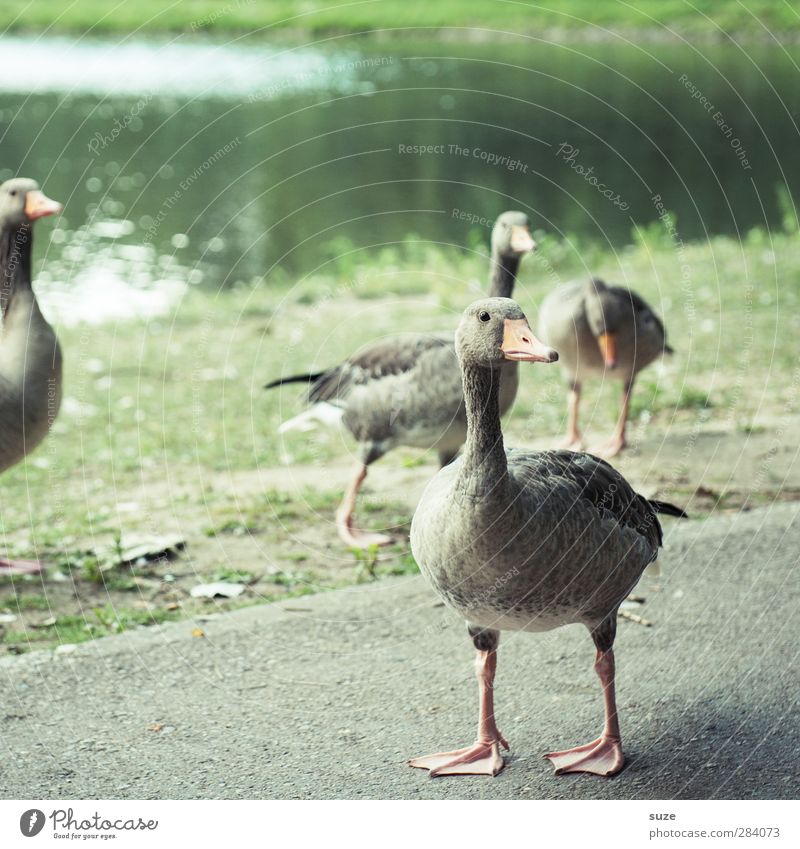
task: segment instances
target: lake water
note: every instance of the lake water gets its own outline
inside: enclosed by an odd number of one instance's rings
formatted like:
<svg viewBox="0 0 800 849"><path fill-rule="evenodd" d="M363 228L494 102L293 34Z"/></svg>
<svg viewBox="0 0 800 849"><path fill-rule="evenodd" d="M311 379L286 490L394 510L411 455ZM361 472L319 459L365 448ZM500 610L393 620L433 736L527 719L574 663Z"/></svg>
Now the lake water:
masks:
<svg viewBox="0 0 800 849"><path fill-rule="evenodd" d="M19 173L34 177L66 207L48 247L40 237L37 254L47 253L43 284L67 302L76 282L106 296L110 306L130 298L130 310L147 312L148 292L159 291L154 308L187 285L220 286L274 274L278 266L291 275L310 273L341 251L395 242L410 235L462 245L485 238L485 223L505 208L527 209L538 229L619 245L629 242L633 226L654 221L662 208L676 213L680 238L691 239L781 223L776 186L800 192L797 115L800 111L800 51L780 46L639 46L635 44L551 45L528 40L500 45L367 43L351 38L333 39L318 49L176 41L110 43L1 38L0 51L0 179Z"/></svg>

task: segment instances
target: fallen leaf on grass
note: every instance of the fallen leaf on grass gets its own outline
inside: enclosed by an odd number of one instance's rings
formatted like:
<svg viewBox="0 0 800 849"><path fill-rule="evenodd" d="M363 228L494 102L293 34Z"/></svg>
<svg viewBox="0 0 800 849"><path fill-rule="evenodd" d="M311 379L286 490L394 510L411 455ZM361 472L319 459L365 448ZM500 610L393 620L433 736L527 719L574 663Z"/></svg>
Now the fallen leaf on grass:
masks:
<svg viewBox="0 0 800 849"><path fill-rule="evenodd" d="M190 593L193 598L212 598L216 597L231 598L237 597L246 589L245 585L240 583L220 582L211 583L198 585L192 588Z"/></svg>
<svg viewBox="0 0 800 849"><path fill-rule="evenodd" d="M146 536L135 534L123 534L121 538L112 546L97 550L95 554L104 564L103 569L121 565L142 565L146 562L172 558L180 551L185 548L186 542L184 538L178 535Z"/></svg>

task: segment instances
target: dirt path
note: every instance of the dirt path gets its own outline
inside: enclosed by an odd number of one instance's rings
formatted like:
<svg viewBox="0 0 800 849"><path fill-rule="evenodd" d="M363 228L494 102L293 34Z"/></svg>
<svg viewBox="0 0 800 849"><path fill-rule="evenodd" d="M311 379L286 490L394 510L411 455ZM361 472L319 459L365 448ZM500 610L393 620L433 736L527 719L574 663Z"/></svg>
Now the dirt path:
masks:
<svg viewBox="0 0 800 849"><path fill-rule="evenodd" d="M187 542L179 558L98 571L91 554L64 567L55 552L48 555L50 566L42 578L23 579L0 586L0 645L5 653L48 648L171 619L222 612L239 606L317 592L390 575L414 574L416 570L407 545L408 526L419 496L436 467L413 452L398 451L372 467L360 506L360 522L367 527L392 531L397 542L374 558L360 558L339 543L333 524L335 506L352 468L347 458L324 464L265 467L245 472L213 473L197 468L173 469L169 478L146 479L133 490L115 493L129 534L178 536ZM632 432L633 446L614 462L644 495L670 499L685 507L693 518L723 515L779 501L800 500L800 424L776 422L746 435L737 429L671 430L669 436ZM242 584L242 594L232 599L195 599L189 594L197 585L220 581ZM548 447L552 439L529 440L512 426L506 443ZM80 544L87 549L111 542L105 537Z"/></svg>

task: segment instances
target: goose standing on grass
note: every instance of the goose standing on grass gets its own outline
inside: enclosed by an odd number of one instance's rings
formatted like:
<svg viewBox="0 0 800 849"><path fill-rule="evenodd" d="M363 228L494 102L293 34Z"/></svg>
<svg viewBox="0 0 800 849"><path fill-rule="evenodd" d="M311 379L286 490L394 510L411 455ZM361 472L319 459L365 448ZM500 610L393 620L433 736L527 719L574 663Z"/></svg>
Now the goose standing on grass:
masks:
<svg viewBox="0 0 800 849"><path fill-rule="evenodd" d="M466 748L413 759L411 766L429 769L431 775L496 774L504 767L500 747L509 748L496 724L492 699L500 630L544 631L577 622L587 626L597 649L595 668L604 689L605 724L601 737L586 745L546 755L559 773L582 771L608 776L622 769L623 757L614 691L614 640L618 608L657 553L663 536L656 513L685 516L678 507L640 497L610 465L592 455L562 451L504 450L498 402L501 370L506 361L555 363L559 355L535 338L518 304L508 299L487 299L467 308L456 335L456 348L463 375L468 431L463 456L438 472L426 488L411 524L411 547L420 569L444 601L465 617L477 654L480 707L477 742Z"/></svg>
<svg viewBox="0 0 800 849"><path fill-rule="evenodd" d="M31 284L32 223L38 218L60 212L61 206L44 195L34 180L18 178L0 184L0 424L2 431L0 442L0 472L19 462L43 440L58 412L61 399L61 352L55 333L40 312ZM34 573L42 570L38 562L0 559L0 575Z"/></svg>
<svg viewBox="0 0 800 849"><path fill-rule="evenodd" d="M561 447L577 450L585 448L578 424L578 410L584 377L592 374L619 377L623 385L621 410L614 433L606 443L593 449L593 453L609 458L618 454L626 445L626 428L633 385L638 372L664 353L671 353L662 322L646 302L636 293L623 287L609 286L600 279L594 278L585 283L572 283L552 291L542 303L539 326L540 336L559 351L562 370L569 385L568 404L568 433Z"/></svg>
<svg viewBox="0 0 800 849"><path fill-rule="evenodd" d="M282 425L279 432L308 428L309 419L341 420L359 443L359 461L336 515L338 535L348 545L358 547L388 544L392 538L383 534L363 532L354 527L353 516L358 492L366 476L369 465L394 448L402 445L437 451L442 467L452 461L466 438L466 426L460 370L456 359L452 334L415 334L389 337L369 344L343 363L325 371L282 378L267 384L266 389L293 382L310 382L309 397L312 408ZM500 297L511 297L522 255L535 249L527 214L509 210L498 217L492 231L490 295ZM503 368L503 383L500 393L501 414L508 410L516 397L518 379L517 364L509 361Z"/></svg>

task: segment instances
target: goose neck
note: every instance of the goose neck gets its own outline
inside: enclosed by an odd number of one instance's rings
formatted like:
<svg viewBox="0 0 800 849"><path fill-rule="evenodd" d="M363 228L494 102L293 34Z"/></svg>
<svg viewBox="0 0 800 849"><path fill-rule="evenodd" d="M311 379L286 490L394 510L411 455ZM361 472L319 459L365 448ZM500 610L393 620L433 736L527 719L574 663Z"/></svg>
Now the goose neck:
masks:
<svg viewBox="0 0 800 849"><path fill-rule="evenodd" d="M0 233L0 311L4 319L13 301L22 294L31 292L31 261L32 233L29 224L24 224L18 228L5 230Z"/></svg>
<svg viewBox="0 0 800 849"><path fill-rule="evenodd" d="M512 297L521 258L517 255L507 255L497 251L493 251L491 259L490 297L503 297L508 298Z"/></svg>
<svg viewBox="0 0 800 849"><path fill-rule="evenodd" d="M463 383L467 422L467 435L459 479L459 489L472 499L482 499L490 496L507 481L507 463L500 423L499 391L500 387L501 369L463 364Z"/></svg>

